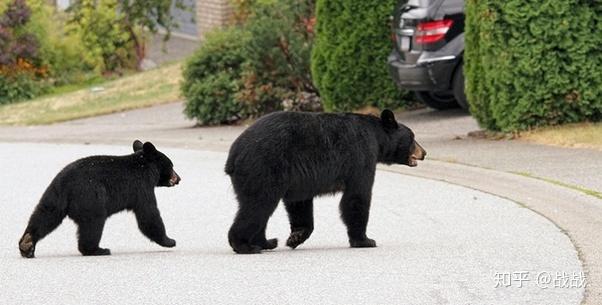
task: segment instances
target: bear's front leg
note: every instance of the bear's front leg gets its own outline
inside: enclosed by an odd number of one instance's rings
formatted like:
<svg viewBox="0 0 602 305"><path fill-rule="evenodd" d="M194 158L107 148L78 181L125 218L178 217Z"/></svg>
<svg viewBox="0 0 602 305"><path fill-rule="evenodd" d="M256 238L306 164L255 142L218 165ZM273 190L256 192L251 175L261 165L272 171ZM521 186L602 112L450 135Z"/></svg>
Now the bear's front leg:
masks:
<svg viewBox="0 0 602 305"><path fill-rule="evenodd" d="M163 247L171 248L176 246L176 241L170 238L166 235L165 226L155 203L137 207L134 211L140 231L152 241Z"/></svg>
<svg viewBox="0 0 602 305"><path fill-rule="evenodd" d="M371 196L371 191L360 192L361 188L347 188L343 195L340 204L341 217L347 228L350 246L356 248L376 247L376 242L366 236L366 230L369 217L369 213Z"/></svg>

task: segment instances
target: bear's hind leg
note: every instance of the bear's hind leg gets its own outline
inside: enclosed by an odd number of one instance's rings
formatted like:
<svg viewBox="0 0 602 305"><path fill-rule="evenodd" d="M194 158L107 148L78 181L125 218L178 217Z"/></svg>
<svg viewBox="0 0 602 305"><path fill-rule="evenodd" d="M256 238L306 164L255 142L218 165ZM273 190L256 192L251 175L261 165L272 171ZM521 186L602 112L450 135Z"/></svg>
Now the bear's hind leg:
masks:
<svg viewBox="0 0 602 305"><path fill-rule="evenodd" d="M37 242L57 228L62 222L65 216L65 213L54 206L46 203L41 203L36 208L31 216L27 227L23 235L19 241L19 249L23 258L34 258L35 254L35 249Z"/></svg>
<svg viewBox="0 0 602 305"><path fill-rule="evenodd" d="M111 253L109 249L100 248L99 246L106 218L100 217L101 218L92 219L88 221L80 221L78 224L78 248L81 254L85 256L89 256L110 255Z"/></svg>
<svg viewBox="0 0 602 305"><path fill-rule="evenodd" d="M279 201L279 198L273 198L251 202L244 201L239 198L239 203L240 207L228 234L229 243L235 252L241 254L255 254L260 253L264 246L273 246L273 244L260 244L264 239L268 243L273 243L274 239L266 240L265 235L265 228L270 217L276 208ZM259 245L257 241L261 241Z"/></svg>
<svg viewBox="0 0 602 305"><path fill-rule="evenodd" d="M366 230L369 217L370 202L371 192L357 192L357 189L351 188L347 188L342 197L340 204L341 217L347 228L350 246L354 248L376 247L376 242L366 236Z"/></svg>
<svg viewBox="0 0 602 305"><path fill-rule="evenodd" d="M309 199L309 200L294 202L285 201L285 207L289 217L291 232L286 244L290 248L294 249L306 241L312 233L314 228L313 213L313 199Z"/></svg>

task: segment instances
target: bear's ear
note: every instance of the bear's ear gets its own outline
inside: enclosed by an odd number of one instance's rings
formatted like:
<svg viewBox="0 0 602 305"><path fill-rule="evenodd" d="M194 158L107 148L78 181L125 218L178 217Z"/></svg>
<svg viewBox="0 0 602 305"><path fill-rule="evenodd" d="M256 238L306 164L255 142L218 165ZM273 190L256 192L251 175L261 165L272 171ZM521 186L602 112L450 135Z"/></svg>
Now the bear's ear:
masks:
<svg viewBox="0 0 602 305"><path fill-rule="evenodd" d="M143 149L143 143L141 141L137 140L136 139L133 143L133 148L134 152L135 152L139 151Z"/></svg>
<svg viewBox="0 0 602 305"><path fill-rule="evenodd" d="M393 112L387 109L386 109L382 111L381 116L381 120L384 127L388 129L398 129L399 127L398 123L395 118Z"/></svg>
<svg viewBox="0 0 602 305"><path fill-rule="evenodd" d="M156 149L154 145L150 142L145 142L143 145L143 152L147 154L156 152Z"/></svg>

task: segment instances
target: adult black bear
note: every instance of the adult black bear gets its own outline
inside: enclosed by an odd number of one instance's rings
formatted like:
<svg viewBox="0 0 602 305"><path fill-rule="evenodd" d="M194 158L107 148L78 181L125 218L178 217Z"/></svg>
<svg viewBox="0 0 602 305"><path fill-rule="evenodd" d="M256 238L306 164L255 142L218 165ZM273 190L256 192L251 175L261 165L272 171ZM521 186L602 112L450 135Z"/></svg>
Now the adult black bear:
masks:
<svg viewBox="0 0 602 305"><path fill-rule="evenodd" d="M341 217L346 226L351 247L376 247L376 242L365 235L368 221L372 187L377 163L417 166L417 160L423 160L426 153L419 144L414 141L414 134L410 129L396 121L392 112L386 109L379 117L356 114L324 114L289 112L277 112L261 118L238 137L231 147L224 172L230 176L239 204L239 209L229 232L229 242L236 253L260 253L264 249L274 249L277 245L277 239L267 240L265 235L266 223L282 198L289 216L291 231L286 245L294 249L308 239L313 231L313 196L344 191L340 205Z"/></svg>
<svg viewBox="0 0 602 305"><path fill-rule="evenodd" d="M106 219L113 214L125 210L134 211L140 231L153 241L164 247L174 247L177 243L166 235L165 228L157 206L154 190L156 186L175 186L180 182L180 178L174 170L171 160L160 152L149 142L143 143L137 140L133 144L134 153L126 156L92 156L75 161L64 168L54 179L44 193L30 218L28 225L18 244L22 257L33 258L37 242L58 227L67 215L78 225L78 248L82 255L110 255L110 249L98 248Z"/></svg>

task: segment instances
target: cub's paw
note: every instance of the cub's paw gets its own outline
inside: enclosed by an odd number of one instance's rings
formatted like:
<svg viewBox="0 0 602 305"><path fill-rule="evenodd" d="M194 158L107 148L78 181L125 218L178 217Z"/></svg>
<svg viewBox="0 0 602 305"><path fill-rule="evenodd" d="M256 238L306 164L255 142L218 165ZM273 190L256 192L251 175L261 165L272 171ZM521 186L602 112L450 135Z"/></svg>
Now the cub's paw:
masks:
<svg viewBox="0 0 602 305"><path fill-rule="evenodd" d="M275 239L270 239L265 242L262 248L264 250L270 250L275 249L278 245L278 239L274 238Z"/></svg>
<svg viewBox="0 0 602 305"><path fill-rule="evenodd" d="M19 249L22 257L27 258L34 258L35 249L35 245L33 242L31 235L27 232L21 239L19 242Z"/></svg>
<svg viewBox="0 0 602 305"><path fill-rule="evenodd" d="M364 238L366 239L358 240L350 240L350 246L353 248L369 248L376 247L376 243L375 240L368 238Z"/></svg>
<svg viewBox="0 0 602 305"><path fill-rule="evenodd" d="M157 243L163 247L170 248L171 248L176 246L176 242L175 240L168 237L166 237L159 243Z"/></svg>

